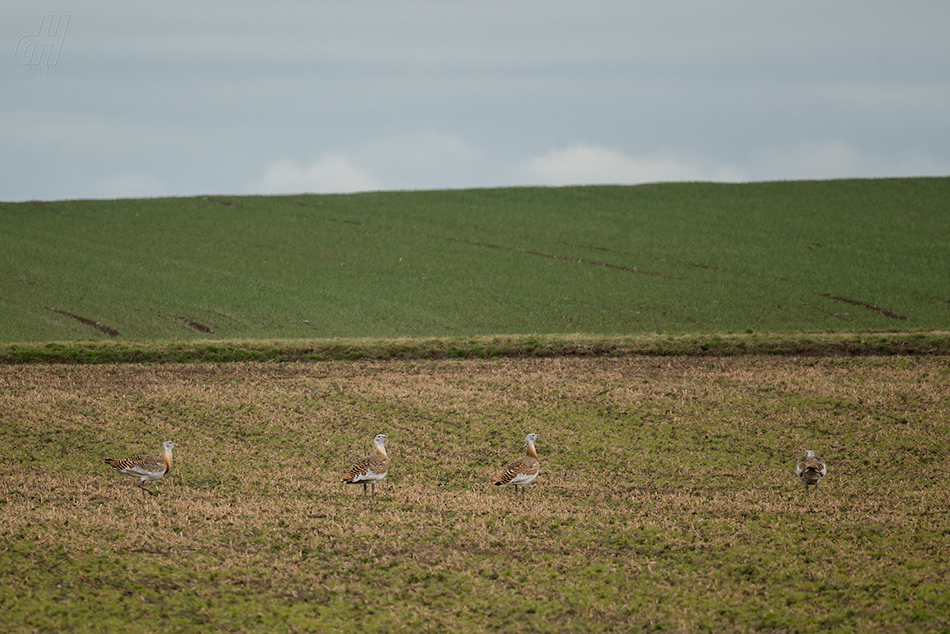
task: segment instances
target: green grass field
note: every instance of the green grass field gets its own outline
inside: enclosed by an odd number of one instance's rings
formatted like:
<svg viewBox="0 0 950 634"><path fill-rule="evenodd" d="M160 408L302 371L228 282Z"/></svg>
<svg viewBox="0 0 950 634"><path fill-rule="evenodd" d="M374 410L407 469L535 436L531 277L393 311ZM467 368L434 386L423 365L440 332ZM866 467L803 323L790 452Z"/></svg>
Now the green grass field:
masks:
<svg viewBox="0 0 950 634"><path fill-rule="evenodd" d="M0 365L0 604L5 632L485 632L943 632L950 629L950 461L950 373L945 356L832 358L737 356L525 359L238 364ZM148 486L161 494L148 498L101 460L156 451L166 438L178 442L173 476ZM392 468L371 503L339 480L352 458L367 452L376 433L387 432ZM517 455L527 432L537 432L542 471L521 502L488 478ZM828 460L828 475L816 490L806 491L793 472L794 461L808 447Z"/></svg>
<svg viewBox="0 0 950 634"><path fill-rule="evenodd" d="M259 197L207 197L131 200L0 203L0 341L321 339L338 338L450 337L578 333L588 335L900 330L946 330L950 317L946 269L950 256L950 177L741 184L682 183L621 187L528 188Z"/></svg>

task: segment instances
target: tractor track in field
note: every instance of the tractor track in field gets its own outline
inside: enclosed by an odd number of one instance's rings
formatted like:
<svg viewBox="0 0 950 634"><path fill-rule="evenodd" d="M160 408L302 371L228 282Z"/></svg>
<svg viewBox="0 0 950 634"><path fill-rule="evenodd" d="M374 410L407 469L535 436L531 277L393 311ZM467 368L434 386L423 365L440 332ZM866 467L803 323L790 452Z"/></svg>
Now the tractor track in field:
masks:
<svg viewBox="0 0 950 634"><path fill-rule="evenodd" d="M227 207L234 208L238 207L238 204L228 200L222 198L211 196L203 197L206 201L222 205Z"/></svg>
<svg viewBox="0 0 950 634"><path fill-rule="evenodd" d="M636 254L626 251L593 245L588 245L565 241L558 241L557 244L561 246L599 251L616 254L624 256L632 256L655 260L666 263L667 262L683 266L727 274L754 277L775 280L785 282L789 282L794 281L789 278L760 273L729 269L712 265L694 262L686 260L671 259L643 254Z"/></svg>
<svg viewBox="0 0 950 634"><path fill-rule="evenodd" d="M42 305L42 308L69 318L95 329L111 337L116 337L121 334L115 329L101 322L78 315L64 310ZM214 334L215 330L204 324L189 318L182 316L174 316L173 319L194 330L207 334Z"/></svg>
<svg viewBox="0 0 950 634"><path fill-rule="evenodd" d="M421 234L428 238L449 242L463 244L504 251L514 252L551 259L613 269L631 273L676 280L685 280L683 277L639 268L584 258L580 258L550 253L517 247L513 247L478 241L473 241L429 234Z"/></svg>
<svg viewBox="0 0 950 634"><path fill-rule="evenodd" d="M208 334L214 334L215 331L210 327L206 325L186 317L180 316L175 316L174 319L179 322L182 323L188 327L200 332Z"/></svg>
<svg viewBox="0 0 950 634"><path fill-rule="evenodd" d="M63 310L45 306L43 308L72 319L76 320L85 325L92 327L109 336L115 337L120 335L118 331L106 325L101 322L86 318Z"/></svg>
<svg viewBox="0 0 950 634"><path fill-rule="evenodd" d="M683 277L639 268L584 258L579 258L518 247L513 247L492 243L441 236L423 232L417 232L417 235L430 239L485 248L489 249L519 253L561 261L613 269L631 273L669 279L682 280L688 279ZM334 218L327 218L333 222L364 227L369 227L366 223L358 220Z"/></svg>
<svg viewBox="0 0 950 634"><path fill-rule="evenodd" d="M899 320L907 320L907 317L877 306L864 302L826 293L818 293L819 296L829 299L868 309L889 318Z"/></svg>
<svg viewBox="0 0 950 634"><path fill-rule="evenodd" d="M419 232L418 234L430 239L491 249L519 253L561 261L607 268L637 274L674 280L689 280L687 277L591 259L564 255L474 240L468 240ZM866 302L828 293L819 293L814 294L824 298L871 310L887 318L904 321L908 317ZM754 276L784 282L793 282L793 280L785 277L725 269L711 265L679 260L678 264L700 269L729 274ZM576 248L580 248L624 255L632 255L625 252L605 247L579 244L567 241L558 241L558 245ZM366 223L358 220L334 218L329 219L334 222L366 227ZM722 283L714 281L704 281L711 284Z"/></svg>

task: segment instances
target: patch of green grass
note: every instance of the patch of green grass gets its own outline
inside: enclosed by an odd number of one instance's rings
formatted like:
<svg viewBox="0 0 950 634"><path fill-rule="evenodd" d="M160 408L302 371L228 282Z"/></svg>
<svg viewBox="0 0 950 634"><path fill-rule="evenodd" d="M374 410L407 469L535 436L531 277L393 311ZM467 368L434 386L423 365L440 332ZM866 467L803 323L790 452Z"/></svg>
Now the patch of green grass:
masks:
<svg viewBox="0 0 950 634"><path fill-rule="evenodd" d="M0 203L0 341L35 342L86 340L182 340L423 338L582 333L587 335L906 330L922 331L946 328L950 299L937 272L950 257L946 216L950 178L923 178L739 184L682 183L619 187L524 188L333 195L202 197L131 200Z"/></svg>
<svg viewBox="0 0 950 634"><path fill-rule="evenodd" d="M896 331L892 332L841 333L702 335L659 336L653 335L614 336L562 335L491 336L455 338L343 339L317 340L162 341L144 342L107 341L83 341L56 343L0 343L0 364L46 363L87 364L132 363L345 361L395 359L469 359L579 357L620 357L634 355L715 357L725 355L814 356L926 356L950 354L950 334L944 331L922 332Z"/></svg>

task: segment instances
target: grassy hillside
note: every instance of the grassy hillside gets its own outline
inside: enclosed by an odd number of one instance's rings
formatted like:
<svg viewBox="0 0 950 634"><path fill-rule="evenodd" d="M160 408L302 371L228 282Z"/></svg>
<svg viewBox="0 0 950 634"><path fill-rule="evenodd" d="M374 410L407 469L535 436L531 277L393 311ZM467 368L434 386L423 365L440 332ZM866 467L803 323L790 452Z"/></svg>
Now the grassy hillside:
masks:
<svg viewBox="0 0 950 634"><path fill-rule="evenodd" d="M244 632L639 632L942 632L950 629L950 487L946 476L950 450L950 375L944 357L780 358L737 356L720 358L555 359L294 364L26 365L0 367L0 584L5 631ZM173 476L148 486L161 494L148 498L101 460L156 450L166 438L178 442ZM339 482L343 470L381 432L387 433L392 465L372 504ZM537 432L542 471L522 501L488 483L489 476L517 454L527 432ZM803 449L814 449L828 461L828 474L817 490L805 491L792 469Z"/></svg>
<svg viewBox="0 0 950 634"><path fill-rule="evenodd" d="M133 200L0 203L0 341L256 339L455 337L536 333L658 334L946 329L950 319L946 266L950 259L950 178L930 178L745 184L664 184L624 187L529 188L260 197L204 197Z"/></svg>

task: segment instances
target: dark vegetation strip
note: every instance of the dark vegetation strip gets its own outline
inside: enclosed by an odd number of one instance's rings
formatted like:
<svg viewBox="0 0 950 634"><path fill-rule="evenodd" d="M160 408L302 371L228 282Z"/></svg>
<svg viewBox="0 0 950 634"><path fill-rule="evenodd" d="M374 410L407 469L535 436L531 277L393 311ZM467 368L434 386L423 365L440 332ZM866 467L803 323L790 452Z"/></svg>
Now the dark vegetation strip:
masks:
<svg viewBox="0 0 950 634"><path fill-rule="evenodd" d="M820 294L820 296L852 305L869 309L886 317L899 320L906 320L907 317L868 303L830 294Z"/></svg>
<svg viewBox="0 0 950 634"><path fill-rule="evenodd" d="M686 279L678 276L621 265L601 261L549 253L528 249L478 241L474 241L425 233L419 233L424 237L458 244L462 244L497 250L513 252L540 257L581 264L608 268L638 274L671 279ZM363 222L347 219L329 218L332 222L361 226L367 226Z"/></svg>
<svg viewBox="0 0 950 634"><path fill-rule="evenodd" d="M70 318L92 327L107 335L115 337L119 335L119 332L112 328L100 322L96 321L62 310L44 306L46 309L56 313Z"/></svg>
<svg viewBox="0 0 950 634"><path fill-rule="evenodd" d="M785 282L790 282L790 278L759 273L752 273L744 271L732 270L720 267L699 263L668 258L639 254L638 256L682 265L700 269L726 273L730 274L772 279ZM625 256L634 255L630 252L594 245L588 245L565 241L558 241L557 245L612 253Z"/></svg>
<svg viewBox="0 0 950 634"><path fill-rule="evenodd" d="M215 330L201 323L182 316L176 316L174 319L197 331L209 334L213 334Z"/></svg>
<svg viewBox="0 0 950 634"><path fill-rule="evenodd" d="M182 363L205 362L302 362L373 360L412 360L573 357L676 356L711 357L744 355L833 356L950 355L950 332L896 332L721 335L609 337L515 335L511 336L416 339L347 339L155 342L107 341L0 344L0 364L41 363Z"/></svg>
<svg viewBox="0 0 950 634"><path fill-rule="evenodd" d="M685 279L678 276L621 265L583 258L579 258L543 252L527 249L469 240L425 234L429 238L493 249L520 253L563 261L608 268L639 274L672 279Z"/></svg>
<svg viewBox="0 0 950 634"><path fill-rule="evenodd" d="M211 196L207 196L204 200L215 203L220 204L224 206L233 208L239 206L235 203L221 198Z"/></svg>

